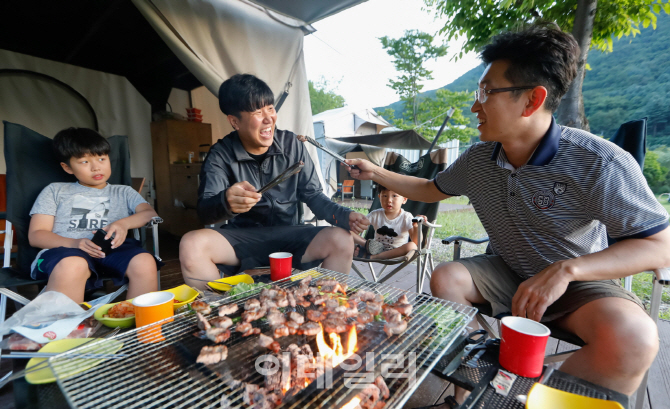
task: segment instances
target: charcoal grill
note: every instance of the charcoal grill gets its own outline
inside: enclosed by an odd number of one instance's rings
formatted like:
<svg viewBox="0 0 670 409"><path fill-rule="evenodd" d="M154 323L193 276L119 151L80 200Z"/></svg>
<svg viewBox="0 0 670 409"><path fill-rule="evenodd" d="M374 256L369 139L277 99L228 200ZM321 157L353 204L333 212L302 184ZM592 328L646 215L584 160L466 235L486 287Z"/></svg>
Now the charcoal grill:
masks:
<svg viewBox="0 0 670 409"><path fill-rule="evenodd" d="M198 332L195 314L186 311L163 323L161 335L165 340L157 343L141 343L138 336L144 329L137 329L120 334L115 337L98 341L49 359L49 363L69 404L76 408L177 408L192 407L203 408L226 407L235 408L248 407L243 401L244 385L240 381L264 386L264 377L255 370L255 359L269 351L258 346L258 336L242 337L235 331L225 344L228 348L228 359L215 365L196 364L196 359L201 347L212 343L194 336ZM372 322L358 334L358 348L356 352L364 361L357 370L345 371L339 367L332 370L332 387L318 390L316 380L298 393L284 399L281 408L339 408L351 400L360 390L347 387L353 377L362 377L367 373L380 374L384 354L404 354L400 367L392 370L394 378L384 377L392 395L387 399L385 408L401 408L429 372L477 312L474 308L368 281L323 269L314 269L311 274L320 278L331 278L349 284L348 295L359 289L376 292L393 301L405 293L414 309L406 331L388 338L383 331L383 322ZM69 353L105 353L111 342L124 342L120 353L127 354L128 358L109 360L77 375L70 375L78 364L77 359L67 359ZM278 339L283 351L291 342L300 345L309 342L315 354L314 337L296 335ZM257 293L248 292L237 296L235 300L241 307L247 299L255 297ZM431 314L416 312L435 304L447 307ZM275 283L284 288L299 285L297 280L286 279ZM217 307L231 302L231 297L224 296L211 304ZM255 326L259 326L264 334L272 334L267 324L256 321ZM374 354L374 361L367 359L370 352ZM217 314L214 307L208 319Z"/></svg>

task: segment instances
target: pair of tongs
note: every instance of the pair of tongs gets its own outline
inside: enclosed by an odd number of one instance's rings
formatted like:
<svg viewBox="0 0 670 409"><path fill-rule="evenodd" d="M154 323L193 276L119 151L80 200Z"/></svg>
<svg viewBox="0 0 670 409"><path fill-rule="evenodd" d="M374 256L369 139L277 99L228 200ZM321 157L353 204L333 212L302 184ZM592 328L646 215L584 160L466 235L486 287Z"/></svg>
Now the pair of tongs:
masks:
<svg viewBox="0 0 670 409"><path fill-rule="evenodd" d="M258 193L262 194L281 183L285 181L300 171L304 166L304 164L301 160L287 169L266 185L261 188Z"/></svg>

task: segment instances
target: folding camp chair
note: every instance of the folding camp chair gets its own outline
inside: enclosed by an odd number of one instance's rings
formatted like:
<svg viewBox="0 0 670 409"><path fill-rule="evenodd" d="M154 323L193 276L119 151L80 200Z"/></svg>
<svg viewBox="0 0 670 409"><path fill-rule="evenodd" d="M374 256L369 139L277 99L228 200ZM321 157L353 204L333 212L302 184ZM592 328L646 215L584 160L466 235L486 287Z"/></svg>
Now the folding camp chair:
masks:
<svg viewBox="0 0 670 409"><path fill-rule="evenodd" d="M0 271L0 324L5 318L7 296L22 305L28 304L29 300L9 289L32 284L46 284L47 280L31 280L30 275L30 265L40 250L29 245L28 234L30 220L29 211L42 189L52 182L73 182L77 179L63 171L53 152L51 139L20 125L4 121L4 148L7 172L7 211L5 215L0 214L0 219L6 219L5 238L4 247L5 251L3 267ZM112 175L108 183L131 185L130 160L127 136L113 136L107 139L111 144L110 159ZM154 254L158 260L158 223L163 221L159 218L155 218L146 226L153 228ZM12 226L16 232L18 248L16 268L10 266L10 260L13 237ZM139 238L137 229L134 237ZM158 274L160 289L160 270Z"/></svg>
<svg viewBox="0 0 670 409"><path fill-rule="evenodd" d="M353 180L344 180L344 181L341 185L341 197L343 201L345 199L345 195L351 195L351 196L353 200L354 194L354 185L355 181Z"/></svg>
<svg viewBox="0 0 670 409"><path fill-rule="evenodd" d="M430 222L425 222L421 219L418 219L422 227L419 234L419 244L418 249L410 252L405 256L391 259L377 259L373 260L355 257L354 260L368 263L374 282L385 282L413 261L417 261L416 291L421 292L425 278L430 276L434 268L430 247L435 228L440 226L435 223L439 209L439 202L431 203L417 202L409 200L401 207L414 215L425 215ZM421 157L418 162L412 163L402 156L394 152L390 152L387 156L383 167L394 172L428 179L432 179L441 171L447 168L447 148L428 153ZM369 211L381 208L380 199L376 196ZM372 263L378 263L384 266L377 276ZM367 279L355 264L351 264L354 270L362 279ZM371 227L366 233L366 238L372 238L375 232ZM382 277L385 270L390 265L398 266Z"/></svg>
<svg viewBox="0 0 670 409"><path fill-rule="evenodd" d="M621 126L611 141L630 153L643 169L646 143L646 118L628 122ZM653 286L649 316L657 323L659 315L661 298L663 287L670 285L670 269L665 268L652 271L652 280ZM457 261L460 257L461 247L462 242L477 244L488 242L488 237L475 239L459 236L452 236L442 240L442 243L447 245L453 243L454 247L453 259ZM580 347L585 345L584 341L575 335L550 324L545 324L550 328L552 337ZM492 328L483 315L491 316L491 304L476 304L472 305L478 309L477 319L481 326L495 337L501 332ZM649 372L648 370L639 388L638 387L635 409L641 409L644 403ZM546 356L545 363L562 362L577 350L572 350L564 352ZM631 287L632 275L624 278L624 287L630 291ZM610 244L615 242L610 238Z"/></svg>

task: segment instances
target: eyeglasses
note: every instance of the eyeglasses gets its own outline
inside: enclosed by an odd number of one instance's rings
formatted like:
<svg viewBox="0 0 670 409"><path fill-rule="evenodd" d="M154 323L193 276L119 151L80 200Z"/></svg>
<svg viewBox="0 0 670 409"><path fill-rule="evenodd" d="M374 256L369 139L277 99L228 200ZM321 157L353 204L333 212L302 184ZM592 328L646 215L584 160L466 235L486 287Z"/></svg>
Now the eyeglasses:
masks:
<svg viewBox="0 0 670 409"><path fill-rule="evenodd" d="M535 88L537 86L521 86L519 87L510 87L504 88L490 89L478 88L475 92L475 100L479 101L482 104L486 102L488 97L488 94L506 92L522 90L527 90Z"/></svg>

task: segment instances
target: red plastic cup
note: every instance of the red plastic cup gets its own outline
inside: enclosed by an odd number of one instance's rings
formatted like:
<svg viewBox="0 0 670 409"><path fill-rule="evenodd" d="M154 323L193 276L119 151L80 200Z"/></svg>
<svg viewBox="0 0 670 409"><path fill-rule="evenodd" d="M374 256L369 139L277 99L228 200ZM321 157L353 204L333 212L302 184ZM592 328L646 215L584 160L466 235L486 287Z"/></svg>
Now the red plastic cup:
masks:
<svg viewBox="0 0 670 409"><path fill-rule="evenodd" d="M291 273L292 269L292 254L285 252L277 252L269 255L270 263L270 268L271 280L274 281L280 280L289 277Z"/></svg>
<svg viewBox="0 0 670 409"><path fill-rule="evenodd" d="M524 377L533 378L538 377L542 372L546 346L550 333L549 329L540 323L526 318L509 316L502 319L501 334L501 340L499 360L501 366L505 369L516 374Z"/></svg>

